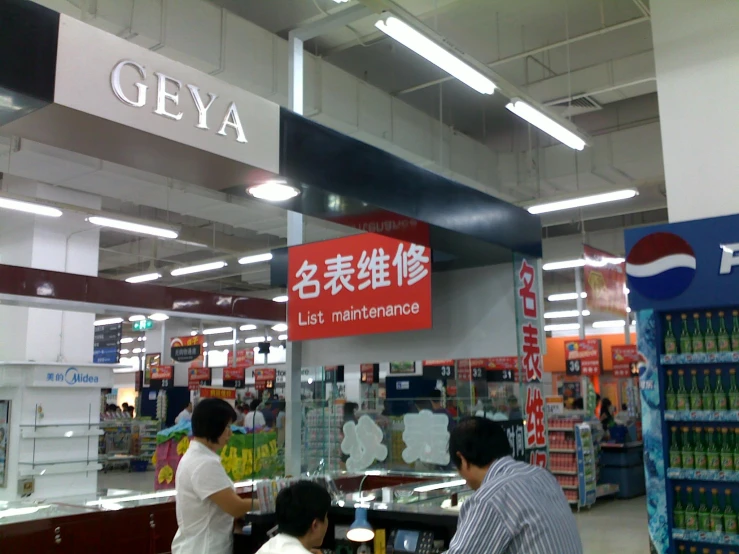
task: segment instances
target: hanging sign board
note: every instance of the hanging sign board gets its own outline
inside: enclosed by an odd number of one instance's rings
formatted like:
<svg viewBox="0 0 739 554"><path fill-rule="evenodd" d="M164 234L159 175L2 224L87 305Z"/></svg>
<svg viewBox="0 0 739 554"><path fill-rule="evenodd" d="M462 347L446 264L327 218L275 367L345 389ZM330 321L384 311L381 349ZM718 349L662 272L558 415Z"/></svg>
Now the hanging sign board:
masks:
<svg viewBox="0 0 739 554"><path fill-rule="evenodd" d="M174 366L170 365L158 365L151 368L150 388L155 389L162 389L174 387Z"/></svg>
<svg viewBox="0 0 739 554"><path fill-rule="evenodd" d="M123 323L118 324L96 326L94 332L94 340L93 363L108 364L120 363L120 343L123 333Z"/></svg>
<svg viewBox="0 0 739 554"><path fill-rule="evenodd" d="M379 378L379 364L360 364L361 383L368 384L373 384L375 381L375 373Z"/></svg>
<svg viewBox="0 0 739 554"><path fill-rule="evenodd" d="M436 380L445 379L456 379L455 365L455 361L450 359L451 360L427 360L423 361L423 378L426 379Z"/></svg>
<svg viewBox="0 0 739 554"><path fill-rule="evenodd" d="M237 389L244 388L245 384L245 369L242 367L225 367L223 370L223 383L224 387Z"/></svg>
<svg viewBox="0 0 739 554"><path fill-rule="evenodd" d="M254 370L255 384L255 388L260 391L274 388L276 379L276 369L272 368L260 368Z"/></svg>
<svg viewBox="0 0 739 554"><path fill-rule="evenodd" d="M189 390L197 390L203 386L211 386L212 373L210 368L196 367L188 369L188 386Z"/></svg>
<svg viewBox="0 0 739 554"><path fill-rule="evenodd" d="M229 350L228 355L228 364L230 367L249 368L254 365L254 353L253 349L241 349L236 351L236 356L234 361L233 351Z"/></svg>
<svg viewBox="0 0 739 554"><path fill-rule="evenodd" d="M404 362L391 362L389 365L389 374L411 374L415 373L415 362L411 361L406 361Z"/></svg>
<svg viewBox="0 0 739 554"><path fill-rule="evenodd" d="M236 389L213 387L200 387L200 399L211 398L217 398L225 400L230 400L232 401L236 399Z"/></svg>
<svg viewBox="0 0 739 554"><path fill-rule="evenodd" d="M571 376L590 375L599 375L602 370L602 362L601 339L585 339L581 340L565 341L565 352L566 374Z"/></svg>
<svg viewBox="0 0 739 554"><path fill-rule="evenodd" d="M185 363L192 362L198 360L202 360L204 339L204 335L196 335L197 336L174 337L170 343L172 360L176 362Z"/></svg>
<svg viewBox="0 0 739 554"><path fill-rule="evenodd" d="M624 259L586 245L584 245L584 256L586 264L583 269L585 292L587 293L586 302L588 309L592 312L605 312L626 318L627 313L626 278Z"/></svg>
<svg viewBox="0 0 739 554"><path fill-rule="evenodd" d="M368 233L337 239L290 247L288 253L288 292L290 307L288 314L291 340L296 341L378 333L385 333L432 328L431 287L431 250L427 247L396 240L385 236Z"/></svg>
<svg viewBox="0 0 739 554"><path fill-rule="evenodd" d="M620 378L631 377L633 364L638 363L639 359L638 349L637 345L613 345L611 349L612 364L614 377Z"/></svg>

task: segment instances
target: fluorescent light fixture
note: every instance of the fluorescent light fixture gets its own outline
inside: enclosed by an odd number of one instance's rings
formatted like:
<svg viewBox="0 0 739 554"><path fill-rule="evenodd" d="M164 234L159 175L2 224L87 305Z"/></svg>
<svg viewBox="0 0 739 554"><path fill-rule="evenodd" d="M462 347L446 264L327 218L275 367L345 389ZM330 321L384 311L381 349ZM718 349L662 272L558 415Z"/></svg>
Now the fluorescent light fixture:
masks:
<svg viewBox="0 0 739 554"><path fill-rule="evenodd" d="M545 331L562 331L579 330L580 326L578 323L567 323L565 324L553 324L545 325L544 328Z"/></svg>
<svg viewBox="0 0 739 554"><path fill-rule="evenodd" d="M528 211L533 214L539 214L583 207L615 201L623 200L632 198L638 195L637 191L633 189L626 189L602 194L593 195L566 200L536 205L529 207Z"/></svg>
<svg viewBox="0 0 739 554"><path fill-rule="evenodd" d="M247 188L247 193L258 199L273 202L282 202L298 196L300 192L297 188L293 187L282 181L271 180L257 185L253 185Z"/></svg>
<svg viewBox="0 0 739 554"><path fill-rule="evenodd" d="M288 296L284 295L279 295L281 296L277 296L272 299L275 302L280 303L284 303L288 301Z"/></svg>
<svg viewBox="0 0 739 554"><path fill-rule="evenodd" d="M214 262L196 265L188 267L180 268L171 271L171 276L180 276L202 272L220 269L227 266L227 263L223 261Z"/></svg>
<svg viewBox="0 0 739 554"><path fill-rule="evenodd" d="M156 236L162 238L175 239L178 237L178 233L171 229L153 226L122 220L114 219L106 217L93 216L87 218L87 221L95 225L141 234Z"/></svg>
<svg viewBox="0 0 739 554"><path fill-rule="evenodd" d="M288 325L284 323L279 323L271 327L272 329L273 330L279 332L283 332L288 330Z"/></svg>
<svg viewBox="0 0 739 554"><path fill-rule="evenodd" d="M618 265L623 263L626 259L619 257L604 257L599 260L591 259L586 259L585 264L591 267L604 267L608 265Z"/></svg>
<svg viewBox="0 0 739 554"><path fill-rule="evenodd" d="M231 333L235 330L231 327L219 327L221 328L216 328L204 329L202 332L203 335L213 335L220 334Z"/></svg>
<svg viewBox="0 0 739 554"><path fill-rule="evenodd" d="M214 341L212 346L217 347L232 346L235 344L237 344L241 341L237 339L235 342L233 339L227 339L223 340Z"/></svg>
<svg viewBox="0 0 739 554"><path fill-rule="evenodd" d="M348 2L350 0L334 0L335 3L339 4Z"/></svg>
<svg viewBox="0 0 739 554"><path fill-rule="evenodd" d="M562 301L577 300L578 295L575 291L571 293L565 293L555 294L549 295L547 299L551 302ZM583 292L579 294L581 298L586 298L588 293Z"/></svg>
<svg viewBox="0 0 739 554"><path fill-rule="evenodd" d="M130 337L126 337L121 339L120 338L120 343L123 344L129 344L135 341L134 340L134 339Z"/></svg>
<svg viewBox="0 0 739 554"><path fill-rule="evenodd" d="M132 350L133 355L134 354L139 354L143 351L142 350L141 348L136 348Z"/></svg>
<svg viewBox="0 0 739 554"><path fill-rule="evenodd" d="M63 212L59 209L48 206L2 197L0 200L0 208L49 217L60 217Z"/></svg>
<svg viewBox="0 0 739 554"><path fill-rule="evenodd" d="M271 253L266 253L262 254L254 255L244 257L239 259L238 263L242 265L253 264L272 260L273 256Z"/></svg>
<svg viewBox="0 0 739 554"><path fill-rule="evenodd" d="M123 322L123 318L108 318L110 319L106 319L96 320L94 323L95 326L101 326L118 324Z"/></svg>
<svg viewBox="0 0 739 554"><path fill-rule="evenodd" d="M194 330L190 332L190 336L194 336L198 335L198 331Z"/></svg>
<svg viewBox="0 0 739 554"><path fill-rule="evenodd" d="M271 335L266 337L251 337L244 339L244 343L253 344L259 343L262 342L270 342L272 339Z"/></svg>
<svg viewBox="0 0 739 554"><path fill-rule="evenodd" d="M283 341L289 340L288 339L288 335L286 334L282 334L278 336L278 340Z"/></svg>
<svg viewBox="0 0 739 554"><path fill-rule="evenodd" d="M158 273L149 273L147 274L130 277L125 280L126 282L136 284L134 283L139 283L157 280L163 276Z"/></svg>
<svg viewBox="0 0 739 554"><path fill-rule="evenodd" d="M585 259L576 259L574 260L570 260L554 262L551 262L543 264L542 268L544 271L548 271L566 269L581 267L585 265Z"/></svg>
<svg viewBox="0 0 739 554"><path fill-rule="evenodd" d="M592 323L592 328L611 328L624 327L627 323L623 320L609 320L605 321L597 321Z"/></svg>
<svg viewBox="0 0 739 554"><path fill-rule="evenodd" d="M492 95L497 87L493 81L442 46L403 21L393 16L389 16L376 22L375 26L381 31L415 52L419 55L480 93Z"/></svg>
<svg viewBox="0 0 739 554"><path fill-rule="evenodd" d="M142 315L133 315L135 316L130 316L128 319L129 322L133 322L146 320L146 316Z"/></svg>
<svg viewBox="0 0 739 554"><path fill-rule="evenodd" d="M527 103L514 97L505 107L510 111L569 147L576 150L583 150L586 144L585 141L576 134L559 123L544 113L536 109ZM533 213L542 213L540 212L530 212Z"/></svg>
<svg viewBox="0 0 739 554"><path fill-rule="evenodd" d="M581 313L577 310L567 310L563 311L557 311L547 312L543 315L545 319L554 319L561 318L578 317ZM583 310L582 313L583 316L590 316L590 310Z"/></svg>
<svg viewBox="0 0 739 554"><path fill-rule="evenodd" d="M121 354L119 355L127 355L131 352L127 349L121 349L119 353Z"/></svg>
<svg viewBox="0 0 739 554"><path fill-rule="evenodd" d="M461 486L466 485L466 481L464 479L460 479L443 483L439 483L428 485L421 486L416 488L414 488L414 492L422 493L423 492L428 492Z"/></svg>
<svg viewBox="0 0 739 554"><path fill-rule="evenodd" d="M169 316L165 314L161 313L156 313L148 316L150 320L157 321L165 321L169 319Z"/></svg>
<svg viewBox="0 0 739 554"><path fill-rule="evenodd" d="M257 326L253 324L246 324L239 327L240 331L247 331L256 330L257 328Z"/></svg>

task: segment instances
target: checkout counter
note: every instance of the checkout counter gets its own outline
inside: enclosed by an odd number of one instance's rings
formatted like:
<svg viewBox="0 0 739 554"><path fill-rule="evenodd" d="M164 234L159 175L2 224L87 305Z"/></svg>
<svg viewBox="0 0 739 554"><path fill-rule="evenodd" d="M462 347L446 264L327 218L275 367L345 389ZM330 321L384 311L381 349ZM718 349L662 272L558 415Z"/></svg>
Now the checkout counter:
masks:
<svg viewBox="0 0 739 554"><path fill-rule="evenodd" d="M26 501L0 502L0 552L21 552L71 554L104 552L108 554L162 554L170 552L172 540L177 529L175 510L175 494L173 490L147 493L118 489L109 489L93 495L75 496L49 501ZM323 548L334 552L347 554L358 552L359 544L345 541L345 533L355 516L355 506L368 508L368 520L376 531L385 530L385 541L414 546L408 550L393 550L397 554L411 552L423 554L445 550L456 529L458 505L471 493L451 476L404 474L389 472L370 472L366 475L340 475L335 480L339 492L329 514L330 525ZM268 539L268 533L274 526L274 514L253 513L235 524L234 552L252 554ZM253 495L252 481L235 484L240 495ZM245 534L242 527L251 522L251 534ZM368 552L378 552L370 541Z"/></svg>
<svg viewBox="0 0 739 554"><path fill-rule="evenodd" d="M434 554L446 550L456 530L460 506L472 492L461 479L444 479L410 483L365 490L342 495L334 501L329 512L329 526L323 546L323 550L340 554L372 553L377 554ZM268 539L276 524L274 514L250 513L235 527L234 554L254 554ZM368 521L375 531L375 539L366 543L354 543L346 540L346 532L354 520L356 508L366 508Z"/></svg>

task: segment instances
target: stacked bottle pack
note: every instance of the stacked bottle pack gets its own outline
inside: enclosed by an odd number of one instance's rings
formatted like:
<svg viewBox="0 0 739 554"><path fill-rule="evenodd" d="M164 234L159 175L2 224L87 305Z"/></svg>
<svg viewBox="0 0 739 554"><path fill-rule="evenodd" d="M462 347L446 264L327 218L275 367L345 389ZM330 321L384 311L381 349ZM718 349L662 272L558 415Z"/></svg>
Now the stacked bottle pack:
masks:
<svg viewBox="0 0 739 554"><path fill-rule="evenodd" d="M739 552L738 523L731 496L738 494L739 470L739 391L735 364L739 363L739 310L721 310L664 315L664 339L662 354L665 417L669 438L669 453L667 477L671 480L673 535L678 552L721 553Z"/></svg>

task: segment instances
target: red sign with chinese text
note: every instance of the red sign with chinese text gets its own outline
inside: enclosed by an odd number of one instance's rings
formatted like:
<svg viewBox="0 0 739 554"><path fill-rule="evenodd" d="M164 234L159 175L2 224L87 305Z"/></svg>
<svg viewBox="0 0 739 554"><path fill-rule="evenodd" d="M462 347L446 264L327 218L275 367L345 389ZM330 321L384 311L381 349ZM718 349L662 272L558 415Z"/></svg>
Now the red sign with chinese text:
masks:
<svg viewBox="0 0 739 554"><path fill-rule="evenodd" d="M272 368L259 368L261 369L254 369L255 385L256 390L265 390L268 388L274 388L274 384L276 379L276 369Z"/></svg>
<svg viewBox="0 0 739 554"><path fill-rule="evenodd" d="M223 371L223 381L229 380L240 381L245 381L245 369L242 367L225 367Z"/></svg>
<svg viewBox="0 0 739 554"><path fill-rule="evenodd" d="M547 455L546 451L543 451L533 451L530 453L530 457L529 464L537 466L544 468L548 468Z"/></svg>
<svg viewBox="0 0 739 554"><path fill-rule="evenodd" d="M188 386L189 390L198 390L202 384L209 385L211 380L211 369L203 367L192 367L188 369Z"/></svg>
<svg viewBox="0 0 739 554"><path fill-rule="evenodd" d="M620 378L632 376L632 364L638 363L639 357L637 345L613 345L611 349L612 364L614 377Z"/></svg>
<svg viewBox="0 0 739 554"><path fill-rule="evenodd" d="M574 376L585 375L600 375L602 368L602 360L601 339L584 339L578 340L566 341L564 345L565 349L566 374Z"/></svg>
<svg viewBox="0 0 739 554"><path fill-rule="evenodd" d="M203 347L205 339L204 335L197 335L193 336L175 337L170 341L171 355L172 361L184 363L190 362L190 367L202 367L204 360L204 349Z"/></svg>
<svg viewBox="0 0 739 554"><path fill-rule="evenodd" d="M254 366L254 353L253 349L242 349L236 351L236 359L234 363L233 356L233 351L228 351L228 365L232 367L237 367L245 369ZM242 378L243 380L243 373Z"/></svg>
<svg viewBox="0 0 739 554"><path fill-rule="evenodd" d="M626 283L625 263L622 258L618 258L610 253L584 245L584 256L586 263L583 270L587 306L590 311L606 312L625 317L627 313L627 297L625 293Z"/></svg>
<svg viewBox="0 0 739 554"><path fill-rule="evenodd" d="M211 398L217 398L225 400L236 400L236 390L234 389L211 387L200 387L200 399Z"/></svg>
<svg viewBox="0 0 739 554"><path fill-rule="evenodd" d="M536 267L523 258L518 266L517 277L517 293L519 304L517 311L519 318L519 336L522 368L527 382L542 380L542 355L540 325L538 307L539 307L538 288L536 281Z"/></svg>
<svg viewBox="0 0 739 554"><path fill-rule="evenodd" d="M172 380L174 373L174 366L170 365L158 365L156 366L152 366L151 371L151 380Z"/></svg>
<svg viewBox="0 0 739 554"><path fill-rule="evenodd" d="M361 382L367 384L371 384L374 382L375 364L361 364L360 367L361 378Z"/></svg>
<svg viewBox="0 0 739 554"><path fill-rule="evenodd" d="M544 418L544 403L539 384L531 384L527 386L526 406L525 411L527 419L526 427L527 431L527 449L546 447L546 442Z"/></svg>
<svg viewBox="0 0 739 554"><path fill-rule="evenodd" d="M380 235L370 233L292 247L288 250L288 322L291 340L298 341L377 333L385 333L432 328L431 283L431 253L430 248L397 240Z"/></svg>

